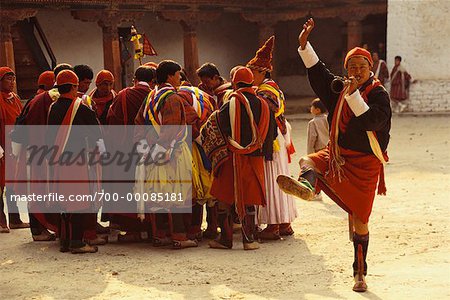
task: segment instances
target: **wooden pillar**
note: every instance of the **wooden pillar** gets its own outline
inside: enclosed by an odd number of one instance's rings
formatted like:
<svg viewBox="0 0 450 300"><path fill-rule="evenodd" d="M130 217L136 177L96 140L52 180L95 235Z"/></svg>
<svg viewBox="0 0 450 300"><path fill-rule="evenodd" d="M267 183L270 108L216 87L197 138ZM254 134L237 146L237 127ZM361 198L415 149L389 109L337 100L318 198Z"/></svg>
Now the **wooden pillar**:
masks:
<svg viewBox="0 0 450 300"><path fill-rule="evenodd" d="M73 17L76 19L87 22L97 22L102 29L104 62L104 68L112 72L115 79L114 88L117 92L122 89L122 78L121 74L122 70L121 59L119 34L118 33L118 27L121 23L126 21L131 22L138 18L140 18L145 14L142 12L132 12L120 11L116 9L111 10L76 10L71 12Z"/></svg>
<svg viewBox="0 0 450 300"><path fill-rule="evenodd" d="M179 21L183 29L183 37L184 59L184 68L187 76L192 85L197 86L199 82L198 76L196 75L196 71L199 67L198 47L197 42L197 34L195 28L196 27L194 23L188 23L185 21Z"/></svg>
<svg viewBox="0 0 450 300"><path fill-rule="evenodd" d="M349 20L347 23L347 50L349 50L357 46L361 47L362 45L362 22L359 20Z"/></svg>
<svg viewBox="0 0 450 300"><path fill-rule="evenodd" d="M6 23L1 22L0 25L0 66L7 66L14 70L15 70L14 53L13 42L11 32L11 25Z"/></svg>
<svg viewBox="0 0 450 300"><path fill-rule="evenodd" d="M102 27L103 41L104 69L111 71L114 76L115 81L114 86L114 90L118 91L122 89L122 78L121 74L122 68L121 64L120 49L118 29L116 24L104 26L106 25L101 24Z"/></svg>

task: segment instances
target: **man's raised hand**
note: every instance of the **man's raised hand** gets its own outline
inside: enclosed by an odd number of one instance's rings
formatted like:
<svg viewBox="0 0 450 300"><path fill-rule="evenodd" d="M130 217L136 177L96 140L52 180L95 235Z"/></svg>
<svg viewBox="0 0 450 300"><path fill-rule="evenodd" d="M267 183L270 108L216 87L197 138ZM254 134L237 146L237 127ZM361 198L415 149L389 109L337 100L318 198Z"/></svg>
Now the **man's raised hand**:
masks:
<svg viewBox="0 0 450 300"><path fill-rule="evenodd" d="M303 26L303 29L298 37L300 46L302 50L304 50L306 46L308 39L309 35L314 27L315 25L313 18L311 18L307 20Z"/></svg>

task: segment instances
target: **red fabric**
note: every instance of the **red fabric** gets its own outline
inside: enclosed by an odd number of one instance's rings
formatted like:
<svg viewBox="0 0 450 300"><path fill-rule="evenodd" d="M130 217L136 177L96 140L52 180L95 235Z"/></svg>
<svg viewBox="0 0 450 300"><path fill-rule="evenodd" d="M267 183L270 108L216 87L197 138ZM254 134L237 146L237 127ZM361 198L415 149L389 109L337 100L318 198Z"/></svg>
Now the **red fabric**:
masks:
<svg viewBox="0 0 450 300"><path fill-rule="evenodd" d="M403 67L399 66L395 66L391 73L391 81L390 96L392 100L401 101L408 99L409 95L409 87L411 79L410 75Z"/></svg>
<svg viewBox="0 0 450 300"><path fill-rule="evenodd" d="M41 73L38 79L38 86L43 85L47 87L51 87L54 85L55 81L55 76L53 71L46 71L42 73Z"/></svg>
<svg viewBox="0 0 450 300"><path fill-rule="evenodd" d="M58 86L66 84L78 85L79 81L77 76L73 71L69 70L63 70L57 75L56 82Z"/></svg>
<svg viewBox="0 0 450 300"><path fill-rule="evenodd" d="M348 61L353 57L357 56L361 56L363 57L369 62L370 66L373 66L373 60L371 55L370 52L363 48L358 47L354 47L356 48L351 49L347 54L344 61L344 68L347 69Z"/></svg>
<svg viewBox="0 0 450 300"><path fill-rule="evenodd" d="M261 105L261 116L258 124L253 124L257 129L257 140L252 144L243 149L238 149L230 144L227 146L232 153L232 158L225 161L220 167L217 176L213 181L211 189L211 194L219 200L229 204L235 203L238 214L242 219L245 215L245 205L265 205L264 157L252 156L244 155L254 152L256 149L261 148L267 134L269 123L269 116L270 112L267 103L263 100L259 98ZM245 98L241 92L245 91L255 93L253 89L250 88L246 89L241 89L235 92L232 97L236 99L236 114L235 124L230 124L234 127L235 135L234 140L240 144L240 136L241 124L240 120L241 114L241 110L245 112Z"/></svg>
<svg viewBox="0 0 450 300"><path fill-rule="evenodd" d="M367 223L372 210L372 207L378 180L380 173L380 162L376 156L341 148L340 149L341 156L345 159L345 164L342 166L345 178L341 183L328 177L329 168L330 152L328 147L318 152L307 156L312 159L319 173L325 174L326 184L319 180L316 187L319 190L323 189L326 194L336 202L342 201L349 210L349 212L355 213L362 222ZM327 184L331 189L327 189Z"/></svg>
<svg viewBox="0 0 450 300"><path fill-rule="evenodd" d="M7 134L5 126L8 125L14 125L17 118L21 112L22 106L20 99L15 93L8 93L0 92L0 140L1 146L4 150L4 156L0 160L0 185L1 187L5 186L5 157L12 153L11 143L7 143L5 146L5 135ZM15 165L8 166L8 168L12 168L11 172L15 173Z"/></svg>
<svg viewBox="0 0 450 300"><path fill-rule="evenodd" d="M239 83L252 84L254 80L254 77L252 72L249 68L245 67L240 67L234 74L232 80L232 82L236 84Z"/></svg>
<svg viewBox="0 0 450 300"><path fill-rule="evenodd" d="M255 57L250 60L247 64L246 66L252 69L255 69L261 71L272 71L273 67L272 66L272 55L274 44L274 42L275 36L271 36L264 44L256 53Z"/></svg>
<svg viewBox="0 0 450 300"><path fill-rule="evenodd" d="M5 67L0 67L0 80L3 79L3 76L9 73L15 74L13 70L11 68L4 66Z"/></svg>
<svg viewBox="0 0 450 300"><path fill-rule="evenodd" d="M27 105L26 110L26 115L24 125L46 125L49 109L53 101L48 92L44 92L35 96ZM36 202L28 202L29 210L35 212L33 214L44 227L54 232L58 232L59 214L49 214L37 213L40 204ZM45 164L40 165L36 164L31 166L30 171L30 179L38 179L47 178L47 168ZM30 182L30 194L43 195L47 193L46 184L41 182L37 183L32 180ZM30 145L36 144L39 145L45 140L45 132L42 130L37 130L28 136ZM26 166L23 158L25 155L25 151L22 151L19 161L16 180L26 178ZM14 189L17 194L25 194L26 188L26 184L20 183L16 183Z"/></svg>
<svg viewBox="0 0 450 300"><path fill-rule="evenodd" d="M114 82L114 77L112 73L110 71L106 70L101 70L96 76L95 83L97 86L103 82L103 81L107 81Z"/></svg>
<svg viewBox="0 0 450 300"><path fill-rule="evenodd" d="M108 102L113 100L117 95L114 90L111 90L110 94L105 97L96 97L96 91L95 89L91 96L92 100L95 104L95 106L97 118L99 118L103 115L106 105Z"/></svg>

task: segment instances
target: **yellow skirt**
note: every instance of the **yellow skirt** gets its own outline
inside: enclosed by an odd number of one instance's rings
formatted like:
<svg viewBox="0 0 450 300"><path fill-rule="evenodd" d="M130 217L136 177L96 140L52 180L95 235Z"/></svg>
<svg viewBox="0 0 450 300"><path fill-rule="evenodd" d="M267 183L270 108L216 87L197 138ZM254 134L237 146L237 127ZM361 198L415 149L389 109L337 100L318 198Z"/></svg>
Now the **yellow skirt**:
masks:
<svg viewBox="0 0 450 300"><path fill-rule="evenodd" d="M197 203L202 204L215 199L210 193L213 177L212 173L205 169L202 160L199 148L200 146L195 142L193 142L192 149L192 180L193 190L192 194L193 200L199 202Z"/></svg>

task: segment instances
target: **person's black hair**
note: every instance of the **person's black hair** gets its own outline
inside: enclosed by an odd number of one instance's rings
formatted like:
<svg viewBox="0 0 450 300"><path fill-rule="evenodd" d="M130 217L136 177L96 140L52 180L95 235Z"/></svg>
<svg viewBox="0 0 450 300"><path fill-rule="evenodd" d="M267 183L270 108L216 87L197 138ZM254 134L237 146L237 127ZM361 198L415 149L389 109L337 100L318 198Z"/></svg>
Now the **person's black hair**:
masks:
<svg viewBox="0 0 450 300"><path fill-rule="evenodd" d="M312 101L311 106L315 108L320 110L322 114L327 112L327 110L325 106L319 98L317 98Z"/></svg>
<svg viewBox="0 0 450 300"><path fill-rule="evenodd" d="M158 84L162 84L166 82L168 78L169 75L175 75L176 71L181 71L181 66L177 63L175 61L169 60L165 60L161 62L160 62L156 71L157 82Z"/></svg>
<svg viewBox="0 0 450 300"><path fill-rule="evenodd" d="M69 83L70 84L66 84L60 85L58 87L58 91L60 94L64 94L69 92L72 88L73 85Z"/></svg>
<svg viewBox="0 0 450 300"><path fill-rule="evenodd" d="M189 82L188 78L187 77L186 73L184 69L182 69L180 73L181 79L181 81L185 81Z"/></svg>
<svg viewBox="0 0 450 300"><path fill-rule="evenodd" d="M236 85L236 87L237 89L249 87L252 87L252 84L242 83L244 82L238 82Z"/></svg>
<svg viewBox="0 0 450 300"><path fill-rule="evenodd" d="M212 63L204 63L196 72L198 77L203 77L212 78L217 75L217 76L221 76L220 75L218 68Z"/></svg>
<svg viewBox="0 0 450 300"><path fill-rule="evenodd" d="M61 64L56 65L54 69L53 68L53 72L55 76L55 79L59 73L64 70L72 70L73 72L73 67L69 64L65 63L61 63Z"/></svg>
<svg viewBox="0 0 450 300"><path fill-rule="evenodd" d="M77 65L75 66L74 66L73 70L78 77L80 82L81 81L87 79L88 79L92 80L94 76L92 68L87 65Z"/></svg>
<svg viewBox="0 0 450 300"><path fill-rule="evenodd" d="M156 72L154 68L147 66L139 66L136 70L134 76L136 80L146 82L150 82L155 79L156 75Z"/></svg>
<svg viewBox="0 0 450 300"><path fill-rule="evenodd" d="M399 60L401 62L402 61L402 57L400 56L395 56L395 60Z"/></svg>
<svg viewBox="0 0 450 300"><path fill-rule="evenodd" d="M271 72L267 71L266 70L264 78L267 79L271 79Z"/></svg>

